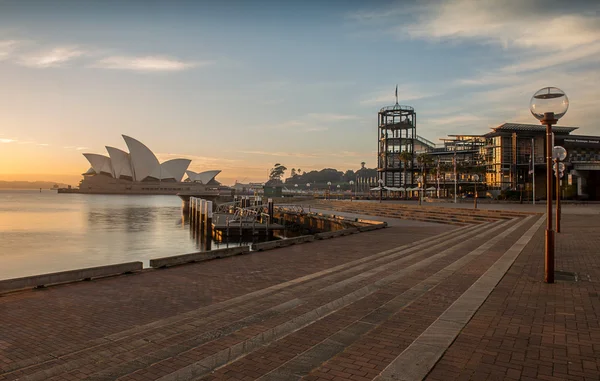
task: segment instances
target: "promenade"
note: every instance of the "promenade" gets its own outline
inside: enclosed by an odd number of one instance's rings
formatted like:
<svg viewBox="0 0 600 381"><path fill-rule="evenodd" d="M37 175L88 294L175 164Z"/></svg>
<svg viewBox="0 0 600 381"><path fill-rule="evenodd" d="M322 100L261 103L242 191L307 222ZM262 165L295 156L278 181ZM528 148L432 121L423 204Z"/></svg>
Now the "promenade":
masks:
<svg viewBox="0 0 600 381"><path fill-rule="evenodd" d="M30 291L0 295L0 380L353 380L600 380L600 230L600 207L565 206L561 233L557 236L556 269L564 272L553 285L543 283L543 234L545 218L540 213L459 226L373 217L390 222L387 229L212 261Z"/></svg>

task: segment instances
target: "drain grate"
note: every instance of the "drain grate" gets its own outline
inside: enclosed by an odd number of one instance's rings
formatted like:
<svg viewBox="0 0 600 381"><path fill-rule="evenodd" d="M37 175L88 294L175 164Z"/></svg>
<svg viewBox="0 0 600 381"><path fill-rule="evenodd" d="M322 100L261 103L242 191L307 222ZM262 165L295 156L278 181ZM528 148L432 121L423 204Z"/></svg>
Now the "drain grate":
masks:
<svg viewBox="0 0 600 381"><path fill-rule="evenodd" d="M572 282L576 282L580 279L577 273L564 271L555 271L555 278L556 280Z"/></svg>

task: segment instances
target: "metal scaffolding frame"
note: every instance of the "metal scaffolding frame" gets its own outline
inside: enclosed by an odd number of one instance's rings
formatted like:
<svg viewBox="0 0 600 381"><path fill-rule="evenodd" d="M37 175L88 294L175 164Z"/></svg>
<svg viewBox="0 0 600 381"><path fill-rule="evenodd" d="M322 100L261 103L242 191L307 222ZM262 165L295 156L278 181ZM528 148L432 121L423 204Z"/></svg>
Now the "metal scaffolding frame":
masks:
<svg viewBox="0 0 600 381"><path fill-rule="evenodd" d="M415 141L417 140L416 127L416 114L413 107L400 105L397 102L395 105L381 108L378 114L378 163L377 167L379 178L383 180L383 185L389 187L404 187L414 184L414 167ZM409 152L414 155L412 161L408 163L405 172L404 164L399 157L402 152ZM406 178L402 175L406 172Z"/></svg>

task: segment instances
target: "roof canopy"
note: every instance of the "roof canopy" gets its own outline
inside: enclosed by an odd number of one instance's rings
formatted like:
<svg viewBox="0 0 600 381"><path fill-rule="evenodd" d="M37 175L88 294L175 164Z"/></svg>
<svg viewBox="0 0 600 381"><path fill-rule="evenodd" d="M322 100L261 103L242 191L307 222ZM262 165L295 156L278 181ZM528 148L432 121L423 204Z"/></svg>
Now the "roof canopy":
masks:
<svg viewBox="0 0 600 381"><path fill-rule="evenodd" d="M191 162L189 159L174 159L161 163L150 149L139 141L128 136L122 135L125 142L129 149L130 153L113 147L106 147L109 156L90 153L83 153L93 167L84 174L88 175L99 174L109 175L115 178L126 178L134 181L155 180L167 180L180 182ZM215 172L209 180L211 180L221 171L210 171ZM203 178L208 177L205 174Z"/></svg>

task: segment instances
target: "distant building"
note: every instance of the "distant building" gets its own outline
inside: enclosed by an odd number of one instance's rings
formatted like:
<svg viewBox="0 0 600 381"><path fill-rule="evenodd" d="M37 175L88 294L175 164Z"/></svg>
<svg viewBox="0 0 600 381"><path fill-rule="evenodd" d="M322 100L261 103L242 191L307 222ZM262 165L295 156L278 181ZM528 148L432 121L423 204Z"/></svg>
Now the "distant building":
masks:
<svg viewBox="0 0 600 381"><path fill-rule="evenodd" d="M434 158L434 168L439 163L446 168L453 163L454 157L460 167L457 181L460 187L470 188L474 183L472 174L481 173L482 177L479 181L494 195L506 190L521 191L532 194L534 173L535 181L536 198L546 198L546 173L545 126L532 124L504 123L485 135L450 135L442 140L444 145L423 149ZM567 150L568 155L565 161L566 168L563 187L573 187L567 196L581 199L600 200L600 137L594 136L570 135L579 127L553 126L554 144L562 146ZM447 170L441 175L444 188L451 188L454 181L453 170ZM429 184L438 182L435 173L427 176Z"/></svg>
<svg viewBox="0 0 600 381"><path fill-rule="evenodd" d="M92 166L83 174L84 178L81 182L79 188L81 193L107 193L130 194L176 194L181 192L202 191L211 188L217 188L221 185L214 179L221 171L215 170L198 173L187 170L191 160L187 159L174 159L161 163L150 149L136 139L123 135L126 144L130 153L113 147L106 147L109 156L92 153L83 154ZM186 181L181 181L186 173L188 177Z"/></svg>
<svg viewBox="0 0 600 381"><path fill-rule="evenodd" d="M381 108L378 113L377 140L377 180L382 180L385 187L398 188L412 188L417 186L417 178L425 173L425 187L434 186L441 196L451 196L456 186L457 193L473 192L476 180L495 196L504 191L520 191L531 197L534 187L533 178L535 177L535 198L546 198L545 143L545 125L505 123L482 135L450 135L442 139L442 144L435 144L417 134L416 113L413 107L400 105L396 101L395 105ZM570 135L579 127L553 126L554 145L561 145L567 150L568 156L565 161L566 169L563 184L565 195L574 198L600 200L600 136ZM430 163L418 165L417 158L420 153L426 153L431 159Z"/></svg>

